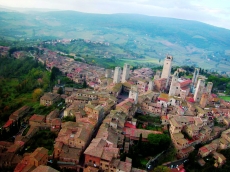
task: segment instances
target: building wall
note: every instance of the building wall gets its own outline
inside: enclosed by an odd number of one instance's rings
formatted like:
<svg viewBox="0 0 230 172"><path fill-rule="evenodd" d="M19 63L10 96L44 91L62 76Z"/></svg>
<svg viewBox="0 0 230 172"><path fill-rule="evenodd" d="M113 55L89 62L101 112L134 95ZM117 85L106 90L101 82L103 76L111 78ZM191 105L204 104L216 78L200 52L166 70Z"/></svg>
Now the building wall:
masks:
<svg viewBox="0 0 230 172"><path fill-rule="evenodd" d="M153 91L154 87L154 85L153 81L149 81L148 87L148 91Z"/></svg>
<svg viewBox="0 0 230 172"><path fill-rule="evenodd" d="M159 80L154 80L155 87L157 91L160 91L166 88L167 79L157 79Z"/></svg>
<svg viewBox="0 0 230 172"><path fill-rule="evenodd" d="M93 164L91 165L96 164L97 167L101 165L100 164L101 159L97 157L94 157L90 155L85 154L85 164Z"/></svg>
<svg viewBox="0 0 230 172"><path fill-rule="evenodd" d="M192 85L194 85L198 82L197 81L199 74L199 68L195 68L195 69L192 80Z"/></svg>
<svg viewBox="0 0 230 172"><path fill-rule="evenodd" d="M200 106L203 108L205 108L208 102L208 95L204 93L204 95L203 93L200 101Z"/></svg>
<svg viewBox="0 0 230 172"><path fill-rule="evenodd" d="M136 86L132 86L130 91L129 94L129 98L134 99L135 105L138 101L138 91Z"/></svg>
<svg viewBox="0 0 230 172"><path fill-rule="evenodd" d="M171 74L171 70L173 57L171 56L166 56L164 63L163 69L162 72L161 78L166 78L167 79L166 86L167 88L168 85L169 77Z"/></svg>
<svg viewBox="0 0 230 172"><path fill-rule="evenodd" d="M212 86L213 88L213 83L212 82L208 82L206 88L206 93L210 95L211 94Z"/></svg>
<svg viewBox="0 0 230 172"><path fill-rule="evenodd" d="M205 81L201 79L199 79L197 85L196 90L194 96L194 100L197 102L199 102L204 91L205 85Z"/></svg>
<svg viewBox="0 0 230 172"><path fill-rule="evenodd" d="M130 64L129 66L126 62L124 65L122 77L122 83L127 82L125 81L129 79L130 68Z"/></svg>
<svg viewBox="0 0 230 172"><path fill-rule="evenodd" d="M120 67L116 67L115 70L114 74L113 83L119 83L120 81L121 72L121 68Z"/></svg>
<svg viewBox="0 0 230 172"><path fill-rule="evenodd" d="M176 94L177 91L178 93L179 89L178 76L178 72L176 71L173 76L172 79L169 92L169 96L175 96Z"/></svg>
<svg viewBox="0 0 230 172"><path fill-rule="evenodd" d="M106 69L105 76L107 78L111 78L112 76L112 71L110 69Z"/></svg>

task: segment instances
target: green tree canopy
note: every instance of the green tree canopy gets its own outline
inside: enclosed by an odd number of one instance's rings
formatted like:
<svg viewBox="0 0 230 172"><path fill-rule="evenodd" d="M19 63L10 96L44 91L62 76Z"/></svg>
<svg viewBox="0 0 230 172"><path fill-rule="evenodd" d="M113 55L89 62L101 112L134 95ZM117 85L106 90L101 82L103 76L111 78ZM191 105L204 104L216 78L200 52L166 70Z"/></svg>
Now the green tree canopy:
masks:
<svg viewBox="0 0 230 172"><path fill-rule="evenodd" d="M148 136L148 140L150 143L151 144L157 146L166 146L170 144L170 140L171 140L169 136L166 134L149 134Z"/></svg>
<svg viewBox="0 0 230 172"><path fill-rule="evenodd" d="M156 166L158 167L154 168L153 172L170 172L170 169L168 167L164 166Z"/></svg>

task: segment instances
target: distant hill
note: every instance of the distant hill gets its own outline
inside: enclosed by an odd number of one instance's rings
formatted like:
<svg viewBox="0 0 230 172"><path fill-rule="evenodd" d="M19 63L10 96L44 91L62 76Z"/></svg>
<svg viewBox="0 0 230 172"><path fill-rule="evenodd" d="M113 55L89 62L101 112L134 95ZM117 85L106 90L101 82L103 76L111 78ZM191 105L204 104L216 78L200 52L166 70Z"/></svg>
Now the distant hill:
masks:
<svg viewBox="0 0 230 172"><path fill-rule="evenodd" d="M137 54L148 59L154 58L162 64L162 60L166 54L172 54L175 58L175 64L180 65L194 65L219 71L229 71L230 61L230 30L216 27L199 22L193 21L175 19L131 14L114 14L110 15L106 14L95 14L83 13L72 11L53 11L49 12L29 12L25 13L13 12L0 12L0 37L6 39L14 40L39 39L45 40L59 38L64 38L75 39L80 38L100 42L108 42L112 46L116 46L121 48L134 54Z"/></svg>

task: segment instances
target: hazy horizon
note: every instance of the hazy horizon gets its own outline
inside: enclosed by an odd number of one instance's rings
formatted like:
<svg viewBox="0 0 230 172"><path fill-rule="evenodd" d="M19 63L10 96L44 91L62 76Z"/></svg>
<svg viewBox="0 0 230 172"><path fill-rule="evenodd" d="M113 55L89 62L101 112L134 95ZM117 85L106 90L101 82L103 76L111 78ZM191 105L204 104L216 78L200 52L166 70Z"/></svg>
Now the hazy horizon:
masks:
<svg viewBox="0 0 230 172"><path fill-rule="evenodd" d="M7 8L12 8L35 9L45 11L61 10L62 11L69 10L87 13L106 14L126 13L131 14L140 14L149 16L166 17L179 19L192 20L201 22L223 28L230 29L230 1L226 0L219 0L218 2L214 0L186 0L188 1L180 0L164 0L160 1L150 0L128 0L124 1L120 0L83 0L85 1L79 0L20 0L0 0L0 6L3 6Z"/></svg>

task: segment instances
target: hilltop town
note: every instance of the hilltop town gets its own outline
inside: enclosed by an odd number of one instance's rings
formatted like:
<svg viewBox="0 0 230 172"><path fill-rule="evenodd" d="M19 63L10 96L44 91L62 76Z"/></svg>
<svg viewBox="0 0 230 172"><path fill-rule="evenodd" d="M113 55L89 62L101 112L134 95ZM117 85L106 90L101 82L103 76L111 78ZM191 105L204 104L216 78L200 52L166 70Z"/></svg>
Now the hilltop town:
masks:
<svg viewBox="0 0 230 172"><path fill-rule="evenodd" d="M44 53L35 59L45 65L48 71L55 67L75 83L82 84L86 83L89 88L81 88L67 87L59 80L50 92L46 92L40 98L40 106L50 106L63 99L65 103L60 104L64 109L50 111L49 114L35 114L28 117L29 106L23 106L9 116L9 120L3 125L3 129L7 131L14 125L22 121L25 128L15 136L14 142L0 141L0 167L14 167L14 172L45 171L54 171L56 166L61 170L70 170L90 172L103 171L122 171L126 172L151 171L158 167L165 168L170 171L185 171L184 164L189 160L189 156L198 144L197 163L201 166L205 166L207 156L214 158L213 166L220 169L228 159L219 151L230 147L230 104L218 98L212 91L213 82L206 82L205 76L199 74L200 70L196 67L192 78L179 77L179 73L185 69L179 68L173 74L171 70L174 57L167 55L164 61L163 70L154 71L149 68L141 68L132 70L130 65L125 63L123 68L107 69L74 60L47 49L43 49ZM33 153L26 152L21 156L17 155L19 151L29 149L31 139L39 132L48 130L55 134L52 151L40 146ZM152 146L159 147L159 153L155 149L156 154L151 157L144 157L147 161L144 166L135 167L136 161L135 156L131 157L128 155L136 155L142 157L144 153L135 154L136 147L144 150L141 146L148 142ZM175 150L173 160L163 164L157 163L158 159L171 149ZM158 144L152 142L150 137L155 137L160 140ZM159 144L164 145L161 151ZM20 52L15 54L18 58ZM166 140L170 138L171 144ZM62 121L69 118L74 119ZM26 134L22 133L27 129Z"/></svg>

